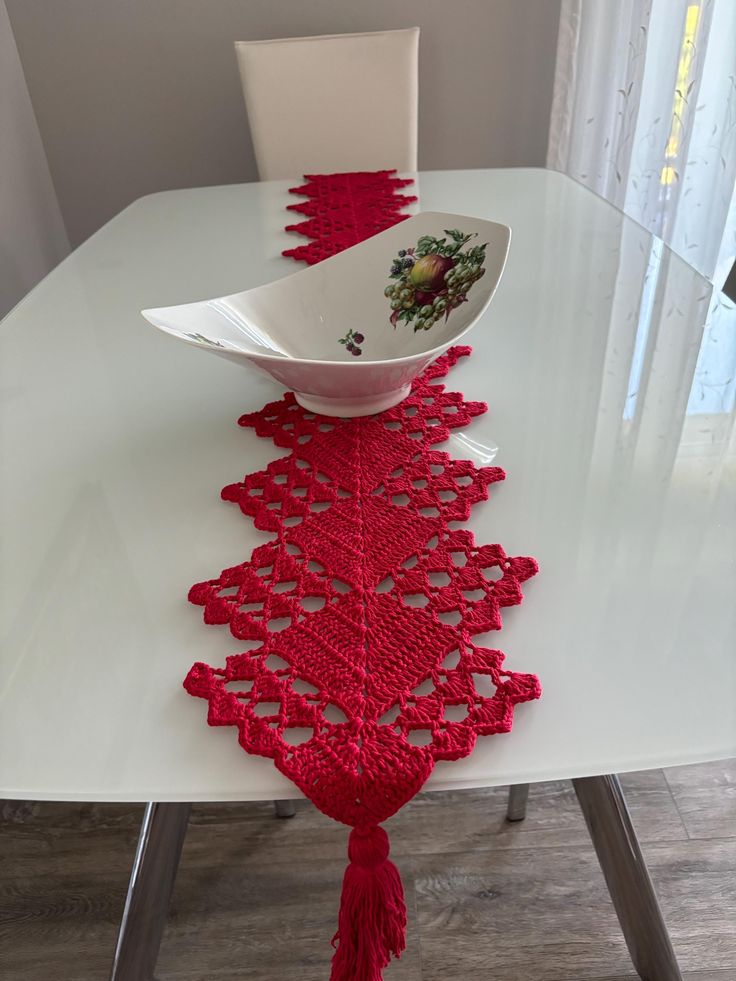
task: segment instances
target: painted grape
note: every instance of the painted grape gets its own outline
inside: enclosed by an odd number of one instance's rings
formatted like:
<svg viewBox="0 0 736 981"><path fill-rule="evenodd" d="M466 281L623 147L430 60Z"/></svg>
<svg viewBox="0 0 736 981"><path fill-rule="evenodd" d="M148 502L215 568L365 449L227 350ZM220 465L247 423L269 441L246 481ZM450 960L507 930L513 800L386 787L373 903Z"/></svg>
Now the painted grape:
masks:
<svg viewBox="0 0 736 981"><path fill-rule="evenodd" d="M466 234L456 229L444 230L444 237L422 236L413 248L399 250L390 270L391 282L383 289L391 310L389 319L394 328L400 323L412 324L414 331L429 330L444 316L445 322L453 310L466 301L469 290L485 273L484 263L487 244L468 246L477 233ZM350 329L339 341L353 357L363 355L364 334Z"/></svg>

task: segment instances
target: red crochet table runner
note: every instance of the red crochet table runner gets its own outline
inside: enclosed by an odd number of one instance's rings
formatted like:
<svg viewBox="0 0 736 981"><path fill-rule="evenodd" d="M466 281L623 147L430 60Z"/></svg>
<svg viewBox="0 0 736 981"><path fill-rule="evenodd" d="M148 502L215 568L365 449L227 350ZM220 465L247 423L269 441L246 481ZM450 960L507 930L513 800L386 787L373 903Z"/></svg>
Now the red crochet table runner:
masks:
<svg viewBox="0 0 736 981"><path fill-rule="evenodd" d="M440 380L471 348L455 346L426 370L403 403L377 416L344 420L315 415L300 407L291 393L238 421L289 452L264 468L223 489L222 496L274 537L243 562L190 589L190 601L203 607L205 623L226 625L241 644L221 668L195 663L183 684L189 693L207 699L209 725L236 727L243 750L270 758L322 812L351 827L331 981L380 981L382 969L405 948L406 911L399 872L388 859L389 841L380 825L420 790L438 760L454 760L469 755L478 737L510 731L515 704L540 697L537 677L505 669L503 652L476 643L477 636L502 627L501 608L522 602L521 584L538 570L533 558L507 556L499 544L477 545L471 532L456 527L505 475L501 469L453 459L438 446L488 408L447 390Z"/></svg>
<svg viewBox="0 0 736 981"><path fill-rule="evenodd" d="M408 217L400 212L406 205L417 200L415 196L396 194L397 190L413 183L410 179L397 179L395 170L384 171L319 175L305 175L306 184L289 189L291 193L308 197L308 201L289 205L288 210L308 216L308 220L286 226L286 231L296 232L315 241L283 251L283 255L314 264L366 239Z"/></svg>

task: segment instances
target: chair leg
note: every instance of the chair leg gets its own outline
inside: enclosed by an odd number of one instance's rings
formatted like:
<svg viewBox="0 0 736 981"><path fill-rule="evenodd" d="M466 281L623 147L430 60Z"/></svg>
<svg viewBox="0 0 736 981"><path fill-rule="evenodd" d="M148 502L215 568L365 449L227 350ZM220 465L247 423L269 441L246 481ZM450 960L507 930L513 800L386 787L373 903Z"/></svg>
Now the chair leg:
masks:
<svg viewBox="0 0 736 981"><path fill-rule="evenodd" d="M526 816L528 796L529 794L529 783L509 786L509 791L506 818L508 822L518 822L524 820Z"/></svg>
<svg viewBox="0 0 736 981"><path fill-rule="evenodd" d="M281 818L291 818L295 816L296 812L295 804L293 800L275 800L274 805L276 817Z"/></svg>
<svg viewBox="0 0 736 981"><path fill-rule="evenodd" d="M573 784L594 846L636 971L644 981L682 981L681 974L651 879L649 875L618 779L614 774L574 779Z"/></svg>
<svg viewBox="0 0 736 981"><path fill-rule="evenodd" d="M152 803L146 805L133 864L110 977L111 981L152 981L160 945L164 930L191 807L189 803Z"/></svg>

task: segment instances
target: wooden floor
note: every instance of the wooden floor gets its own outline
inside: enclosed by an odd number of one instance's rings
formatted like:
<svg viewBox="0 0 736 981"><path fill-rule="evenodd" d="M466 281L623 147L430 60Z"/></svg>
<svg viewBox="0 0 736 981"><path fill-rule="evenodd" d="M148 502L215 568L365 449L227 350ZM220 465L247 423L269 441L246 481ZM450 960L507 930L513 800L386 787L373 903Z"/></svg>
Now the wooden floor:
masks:
<svg viewBox="0 0 736 981"><path fill-rule="evenodd" d="M407 953L386 971L386 981L487 981L574 981L631 977L630 962L572 791L566 782L533 786L526 821L516 826L504 822L505 789L422 795L387 824L406 888L410 922ZM346 832L304 803L293 820L275 820L271 805L199 805L194 808L157 971L159 981L326 980L344 860ZM142 808L130 805L4 804L0 826L0 978L4 981L101 981L107 977ZM681 965L691 981L736 981L736 761L630 775L622 780Z"/></svg>

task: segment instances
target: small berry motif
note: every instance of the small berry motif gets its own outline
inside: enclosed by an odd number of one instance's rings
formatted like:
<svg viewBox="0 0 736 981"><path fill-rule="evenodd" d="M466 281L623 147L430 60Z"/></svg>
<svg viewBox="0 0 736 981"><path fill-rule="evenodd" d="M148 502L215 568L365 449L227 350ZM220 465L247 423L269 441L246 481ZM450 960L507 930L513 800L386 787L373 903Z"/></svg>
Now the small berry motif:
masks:
<svg viewBox="0 0 736 981"><path fill-rule="evenodd" d="M340 343L346 346L346 350L354 356L360 356L362 353L362 349L360 346L364 341L365 339L363 334L349 329L344 337L339 339L339 343Z"/></svg>
<svg viewBox="0 0 736 981"><path fill-rule="evenodd" d="M428 330L444 315L446 321L451 311L467 300L467 293L474 283L484 275L485 252L487 244L473 246L463 251L475 234L468 234L455 229L443 231L445 236L440 239L430 236L420 237L415 248L401 249L391 264L390 276L393 281L383 291L390 302L391 310L390 322L395 328L399 322L413 323L413 331Z"/></svg>

